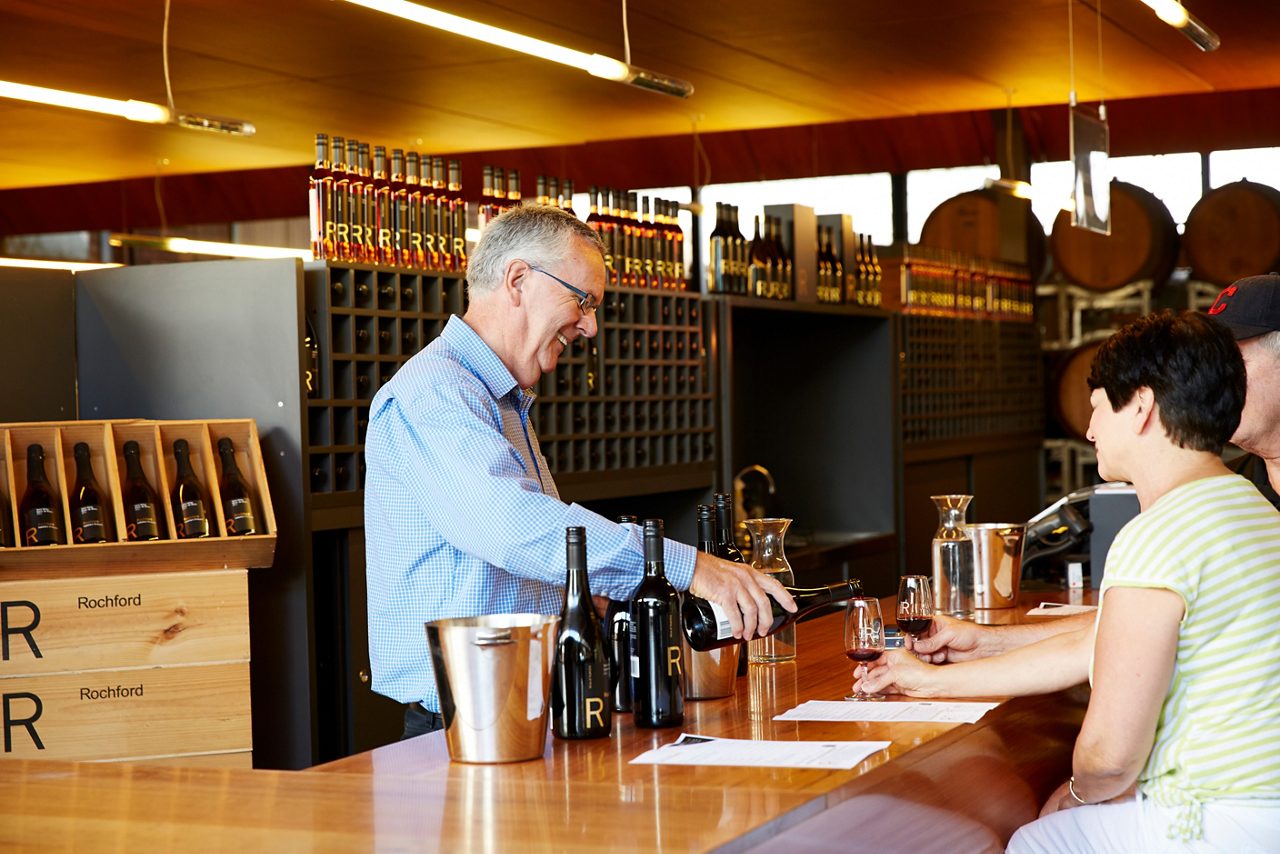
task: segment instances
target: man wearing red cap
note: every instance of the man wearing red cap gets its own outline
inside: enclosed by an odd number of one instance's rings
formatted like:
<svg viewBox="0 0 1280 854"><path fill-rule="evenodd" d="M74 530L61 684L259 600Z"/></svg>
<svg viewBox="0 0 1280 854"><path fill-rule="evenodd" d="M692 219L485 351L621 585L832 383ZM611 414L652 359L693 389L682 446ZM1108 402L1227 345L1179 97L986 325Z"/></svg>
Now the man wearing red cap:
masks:
<svg viewBox="0 0 1280 854"><path fill-rule="evenodd" d="M1207 313L1230 329L1238 344L1245 362L1248 379L1247 396L1239 427L1232 438L1233 443L1249 452L1230 467L1250 480L1271 503L1280 508L1280 410L1280 274L1270 273L1241 279L1222 291Z"/></svg>

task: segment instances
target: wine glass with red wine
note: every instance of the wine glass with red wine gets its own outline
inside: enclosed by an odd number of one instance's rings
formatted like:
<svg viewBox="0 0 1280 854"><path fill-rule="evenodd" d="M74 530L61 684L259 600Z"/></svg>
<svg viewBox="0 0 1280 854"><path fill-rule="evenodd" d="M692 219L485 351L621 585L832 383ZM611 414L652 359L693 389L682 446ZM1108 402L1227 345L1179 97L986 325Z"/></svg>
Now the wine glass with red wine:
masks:
<svg viewBox="0 0 1280 854"><path fill-rule="evenodd" d="M934 613L933 597L929 578L922 575L902 576L898 592L896 618L897 625L902 631L917 639L928 632L931 626Z"/></svg>
<svg viewBox="0 0 1280 854"><path fill-rule="evenodd" d="M858 597L849 600L846 612L844 634L846 655L862 669L862 679L867 676L867 663L878 658L885 648L883 620L878 600L868 597ZM868 693L858 690L844 699L855 701L878 701L884 699L884 695Z"/></svg>

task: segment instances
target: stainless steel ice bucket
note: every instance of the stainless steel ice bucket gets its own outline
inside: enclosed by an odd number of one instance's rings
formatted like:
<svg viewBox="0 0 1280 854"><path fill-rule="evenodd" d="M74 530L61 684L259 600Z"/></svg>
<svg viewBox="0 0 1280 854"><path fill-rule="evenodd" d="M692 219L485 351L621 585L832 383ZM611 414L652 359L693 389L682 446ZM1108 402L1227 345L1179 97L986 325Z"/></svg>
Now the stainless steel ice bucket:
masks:
<svg viewBox="0 0 1280 854"><path fill-rule="evenodd" d="M973 565L974 579L973 608L981 610L1014 607L1019 595L1022 555L1026 529L1025 524L1005 523L983 523L979 524L967 524L963 527L973 543L974 557Z"/></svg>
<svg viewBox="0 0 1280 854"><path fill-rule="evenodd" d="M438 620L424 624L436 679L449 754L452 760L473 763L498 763L530 760L543 756L548 730L548 699L559 617L530 614L508 614Z"/></svg>

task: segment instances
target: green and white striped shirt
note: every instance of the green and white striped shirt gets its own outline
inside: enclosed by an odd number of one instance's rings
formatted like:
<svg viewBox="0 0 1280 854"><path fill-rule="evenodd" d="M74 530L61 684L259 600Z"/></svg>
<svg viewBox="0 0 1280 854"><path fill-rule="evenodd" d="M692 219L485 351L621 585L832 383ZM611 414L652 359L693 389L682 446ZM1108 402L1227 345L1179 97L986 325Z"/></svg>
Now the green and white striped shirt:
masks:
<svg viewBox="0 0 1280 854"><path fill-rule="evenodd" d="M1140 790L1162 806L1179 808L1179 819L1169 833L1187 839L1201 836L1201 804L1218 799L1280 798L1280 632L1275 629L1280 613L1280 514L1248 481L1236 474L1196 480L1172 490L1120 530L1108 555L1101 594L1113 587L1167 588L1181 596L1185 604L1171 684L1159 717L1153 748L1139 779Z"/></svg>

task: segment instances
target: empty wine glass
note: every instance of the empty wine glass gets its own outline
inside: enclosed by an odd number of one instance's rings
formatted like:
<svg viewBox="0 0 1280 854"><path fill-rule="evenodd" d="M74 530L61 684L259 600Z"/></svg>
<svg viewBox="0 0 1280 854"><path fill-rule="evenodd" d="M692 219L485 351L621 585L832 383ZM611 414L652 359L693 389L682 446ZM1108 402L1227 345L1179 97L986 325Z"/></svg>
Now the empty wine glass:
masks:
<svg viewBox="0 0 1280 854"><path fill-rule="evenodd" d="M885 649L883 620L878 600L868 597L858 597L849 600L846 613L844 631L844 643L847 657L861 666L863 679L867 674L867 662L876 659ZM885 699L882 694L871 694L858 690L844 699L855 701L877 701Z"/></svg>
<svg viewBox="0 0 1280 854"><path fill-rule="evenodd" d="M896 621L899 628L917 639L929 631L934 613L934 604L929 577L921 575L902 576L898 593L896 613Z"/></svg>

